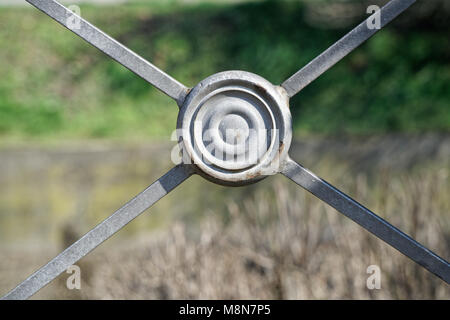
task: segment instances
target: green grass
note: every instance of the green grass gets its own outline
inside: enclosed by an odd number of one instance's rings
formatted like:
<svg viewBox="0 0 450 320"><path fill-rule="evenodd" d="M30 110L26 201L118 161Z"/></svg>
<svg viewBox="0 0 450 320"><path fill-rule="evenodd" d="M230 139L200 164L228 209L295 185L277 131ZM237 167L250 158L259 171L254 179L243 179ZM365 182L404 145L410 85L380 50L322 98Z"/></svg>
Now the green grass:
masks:
<svg viewBox="0 0 450 320"><path fill-rule="evenodd" d="M178 108L172 100L38 11L30 8L1 8L0 13L0 135L4 139L84 139L88 138L139 139L168 137L174 128ZM296 2L286 3L267 1L230 5L197 4L181 7L175 4L141 4L103 7L82 6L82 16L110 34L156 65L187 85L192 86L211 74L224 70L239 69L257 73L275 83L280 83L342 36L348 29L322 29L306 24L304 4ZM296 132L308 134L368 134L398 131L406 132L449 131L450 127L450 40L446 32L417 26L404 28L394 25L382 31L294 98L291 103Z"/></svg>

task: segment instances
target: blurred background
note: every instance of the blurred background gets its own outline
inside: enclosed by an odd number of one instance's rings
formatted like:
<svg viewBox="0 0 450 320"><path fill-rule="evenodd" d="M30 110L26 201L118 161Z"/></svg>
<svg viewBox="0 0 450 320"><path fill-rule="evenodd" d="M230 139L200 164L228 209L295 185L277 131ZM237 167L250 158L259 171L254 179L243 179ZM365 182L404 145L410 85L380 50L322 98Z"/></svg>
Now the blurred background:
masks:
<svg viewBox="0 0 450 320"><path fill-rule="evenodd" d="M22 0L0 0L0 296L8 291L172 167L170 153L176 142L169 140L176 123L177 107L172 100ZM82 290L67 290L65 282L69 274L63 274L34 298L59 299L154 299L450 299L450 287L331 208L282 177L271 177L249 187L224 188L194 176L79 263L82 273ZM450 3L446 0L421 0L291 100L295 133L292 157L448 260L450 251ZM277 1L175 0L96 0L62 2L79 5L83 17L186 85L192 86L213 73L236 68L256 73L278 85L367 17L366 9L369 4L382 5L388 1L320 0ZM375 264L381 268L381 290L370 290L366 287L367 267Z"/></svg>

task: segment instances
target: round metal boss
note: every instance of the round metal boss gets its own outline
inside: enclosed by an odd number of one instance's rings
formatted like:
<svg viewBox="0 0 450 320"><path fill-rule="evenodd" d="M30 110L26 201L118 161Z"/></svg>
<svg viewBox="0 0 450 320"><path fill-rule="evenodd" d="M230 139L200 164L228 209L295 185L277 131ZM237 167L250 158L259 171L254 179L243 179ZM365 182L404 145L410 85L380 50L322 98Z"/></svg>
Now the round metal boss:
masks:
<svg viewBox="0 0 450 320"><path fill-rule="evenodd" d="M210 76L198 84L189 94L182 106L179 114L177 127L179 131L180 144L182 148L184 161L194 163L203 175L212 181L224 184L241 184L256 181L266 176L279 172L279 165L286 156L292 139L291 118L289 107L288 97L284 89L275 86L258 75L242 71L227 71Z"/></svg>

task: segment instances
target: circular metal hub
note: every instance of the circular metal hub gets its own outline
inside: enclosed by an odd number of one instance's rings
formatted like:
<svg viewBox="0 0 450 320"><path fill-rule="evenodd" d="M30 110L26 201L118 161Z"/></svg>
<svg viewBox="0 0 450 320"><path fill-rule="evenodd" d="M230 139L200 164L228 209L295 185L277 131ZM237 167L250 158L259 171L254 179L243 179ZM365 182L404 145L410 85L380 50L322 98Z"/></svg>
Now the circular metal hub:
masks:
<svg viewBox="0 0 450 320"><path fill-rule="evenodd" d="M278 172L279 166L286 156L292 139L291 119L288 97L284 89L273 85L258 75L241 71L228 71L212 75L198 84L189 94L181 108L177 125L184 162L194 163L202 175L215 182L223 184L244 184L256 181L264 177Z"/></svg>

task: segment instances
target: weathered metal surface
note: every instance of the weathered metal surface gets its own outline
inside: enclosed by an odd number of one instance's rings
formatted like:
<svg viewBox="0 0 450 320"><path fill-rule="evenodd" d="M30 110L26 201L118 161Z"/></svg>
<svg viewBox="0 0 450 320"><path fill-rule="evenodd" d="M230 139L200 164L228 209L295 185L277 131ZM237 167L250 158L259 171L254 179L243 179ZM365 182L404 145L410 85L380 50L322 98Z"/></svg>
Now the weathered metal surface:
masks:
<svg viewBox="0 0 450 320"><path fill-rule="evenodd" d="M376 32L363 23L290 78L279 87L256 75L242 71L229 71L216 74L202 81L191 91L167 75L82 19L81 29L71 30L176 100L181 107L177 125L184 163L174 168L131 201L80 239L6 295L4 299L24 299L29 297L128 223L191 175L197 173L214 182L227 185L240 185L258 181L268 175L280 172L416 262L448 283L450 279L450 264L340 191L290 159L288 155L292 137L291 115L289 109L289 98L295 94ZM26 0L65 26L67 17L73 13L54 0ZM393 0L381 9L381 26L385 25L412 4L415 0ZM231 137L228 141L228 131Z"/></svg>
<svg viewBox="0 0 450 320"><path fill-rule="evenodd" d="M291 98L313 81L356 48L376 33L380 29L369 29L368 24L371 18L371 17L364 21L325 51L288 79L282 84ZM380 27L382 28L401 13L412 5L417 0L392 0L387 4L381 8L380 13L381 23Z"/></svg>
<svg viewBox="0 0 450 320"><path fill-rule="evenodd" d="M244 184L259 180L263 177L278 173L280 160L286 157L292 138L291 119L287 96L283 89L273 85L261 77L251 73L242 71L229 71L216 74L200 82L191 92L180 110L177 125L181 147L185 155L185 161L191 161L204 173L215 182L227 184Z"/></svg>
<svg viewBox="0 0 450 320"><path fill-rule="evenodd" d="M27 299L63 272L70 266L86 255L98 246L163 197L194 173L190 166L180 165L175 167L122 207L98 225L44 266L34 273L14 289L4 296L2 299Z"/></svg>
<svg viewBox="0 0 450 320"><path fill-rule="evenodd" d="M450 282L450 264L446 261L432 252L386 221L348 196L297 163L289 158L282 171L283 176L284 175L305 189L366 229L390 245L422 266L448 283Z"/></svg>
<svg viewBox="0 0 450 320"><path fill-rule="evenodd" d="M95 47L102 51L109 56L172 98L176 100L180 106L183 101L189 89L143 58L138 55L103 32L61 4L53 0L25 0L82 38ZM74 17L78 20L74 23Z"/></svg>

